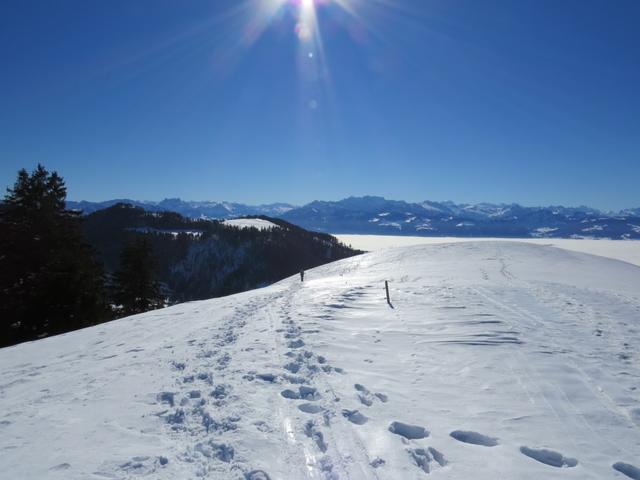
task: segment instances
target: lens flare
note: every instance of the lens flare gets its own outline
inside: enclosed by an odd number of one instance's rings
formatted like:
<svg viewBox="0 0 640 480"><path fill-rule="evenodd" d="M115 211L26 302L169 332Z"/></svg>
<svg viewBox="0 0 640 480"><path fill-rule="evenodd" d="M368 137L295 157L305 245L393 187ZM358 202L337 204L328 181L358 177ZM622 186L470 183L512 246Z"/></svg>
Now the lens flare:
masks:
<svg viewBox="0 0 640 480"><path fill-rule="evenodd" d="M400 0L237 0L233 7L229 8L217 21L219 25L225 24L223 31L228 32L224 40L217 43L214 55L215 70L223 75L235 69L242 59L267 31L281 36L288 34L297 44L297 72L301 87L299 91L303 98L303 105L308 105L311 110L328 109L333 105L332 82L328 60L324 50L323 36L343 29L354 42L362 44L367 41L372 30L367 21L370 13L372 19L381 17L372 14L382 8L386 10Z"/></svg>

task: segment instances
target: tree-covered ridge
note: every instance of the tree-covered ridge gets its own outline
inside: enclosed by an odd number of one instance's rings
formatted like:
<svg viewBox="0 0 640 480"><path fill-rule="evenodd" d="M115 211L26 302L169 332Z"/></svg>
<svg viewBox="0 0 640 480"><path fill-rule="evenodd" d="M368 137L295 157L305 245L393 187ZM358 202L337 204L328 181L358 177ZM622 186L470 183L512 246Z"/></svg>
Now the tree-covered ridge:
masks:
<svg viewBox="0 0 640 480"><path fill-rule="evenodd" d="M118 268L122 245L141 235L147 237L158 263L158 275L171 302L201 299L230 294L269 284L306 269L361 253L342 244L331 235L307 231L283 220L266 217L257 217L271 222L279 227L263 230L252 228L235 228L218 221L189 219L172 212L148 212L141 208L126 204L118 204L85 217L84 231L89 241L97 251L108 272L115 272Z"/></svg>
<svg viewBox="0 0 640 480"><path fill-rule="evenodd" d="M277 226L264 230L253 228L238 228L213 220L188 219L174 212L148 212L141 208L126 204L119 204L86 216L66 208L66 187L63 178L40 165L31 173L20 169L14 188L9 188L0 206L0 347L65 332L174 303L231 294L270 284L300 271L360 253L343 245L330 235L309 232L284 221L261 217Z"/></svg>

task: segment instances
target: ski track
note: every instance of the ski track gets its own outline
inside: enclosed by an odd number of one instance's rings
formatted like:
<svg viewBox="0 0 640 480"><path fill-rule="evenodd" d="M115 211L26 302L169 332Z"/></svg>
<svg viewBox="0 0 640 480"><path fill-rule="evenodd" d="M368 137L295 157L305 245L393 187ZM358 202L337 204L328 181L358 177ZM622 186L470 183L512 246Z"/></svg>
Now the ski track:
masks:
<svg viewBox="0 0 640 480"><path fill-rule="evenodd" d="M296 284L282 299L272 321L279 326L280 335L276 335L277 351L285 366L285 372L282 378L285 384L289 381L288 391L298 390L298 398L285 398L284 415L284 423L290 430L290 425L295 424L292 443L302 445L309 478L320 478L329 480L343 478L378 478L367 474L360 466L369 463L364 448L350 430L339 410L339 398L324 377L336 373L325 358L306 348L300 323L295 320L296 314L292 304L295 292L301 287ZM286 368L291 365L295 366L292 371Z"/></svg>
<svg viewBox="0 0 640 480"><path fill-rule="evenodd" d="M211 323L180 338L166 340L161 349L172 352L162 367L169 373L156 391L146 393L149 403L148 421L159 426L161 451L105 460L87 475L73 475L74 462L57 462L46 470L54 478L134 479L138 478L305 479L473 478L481 466L487 478L499 478L500 466L509 465L511 478L625 478L640 479L640 397L628 379L640 380L637 353L629 338L638 338L640 301L636 295L563 284L547 279L522 277L516 250L502 244L421 247L426 253L479 250L484 257L473 282L462 283L444 273L425 282L426 271L392 277L392 309L384 303L382 287L389 258L377 254L353 258L308 273L304 284L290 279L261 292L244 294L220 315L212 315ZM0 377L0 403L55 364L35 366L27 363L16 365ZM123 342L115 345L134 358L145 354L145 338L136 338L136 347ZM391 257L396 266L414 263L415 249L398 249ZM100 340L94 343L95 362L118 359ZM493 385L477 372L505 372L505 379ZM461 387L482 395L448 397L449 388ZM13 427L12 410L0 417L0 433ZM55 392L45 392L31 407L56 398ZM68 366L82 366L87 353L76 356ZM0 444L5 453L20 447L17 442ZM478 366L457 358L470 352ZM98 379L92 389L106 388L108 382ZM588 336L567 336L579 330L590 332ZM493 401L472 403L487 394ZM633 441L621 442L620 431ZM331 280L322 279L321 272L329 272ZM534 422L544 418L543 428Z"/></svg>

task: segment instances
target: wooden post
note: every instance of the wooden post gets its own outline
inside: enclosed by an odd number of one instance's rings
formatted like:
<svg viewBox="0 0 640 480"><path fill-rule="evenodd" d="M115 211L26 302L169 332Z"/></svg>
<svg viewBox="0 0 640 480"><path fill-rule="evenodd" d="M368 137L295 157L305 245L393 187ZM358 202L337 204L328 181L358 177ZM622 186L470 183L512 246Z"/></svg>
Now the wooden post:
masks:
<svg viewBox="0 0 640 480"><path fill-rule="evenodd" d="M388 281L385 280L385 281L386 299L388 304L391 305L389 293Z"/></svg>

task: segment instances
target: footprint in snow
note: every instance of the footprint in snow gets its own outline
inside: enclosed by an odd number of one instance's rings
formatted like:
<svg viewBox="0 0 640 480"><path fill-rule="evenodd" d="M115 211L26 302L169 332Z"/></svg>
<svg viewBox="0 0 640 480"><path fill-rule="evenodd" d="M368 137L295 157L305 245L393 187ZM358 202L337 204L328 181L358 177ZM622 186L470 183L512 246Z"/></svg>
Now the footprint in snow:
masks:
<svg viewBox="0 0 640 480"><path fill-rule="evenodd" d="M306 403L305 403L298 406L299 410L305 413L314 414L320 413L323 409L322 407L316 404Z"/></svg>
<svg viewBox="0 0 640 480"><path fill-rule="evenodd" d="M368 418L357 410L352 410L342 409L342 415L346 418L352 423L359 425L363 425L368 422Z"/></svg>
<svg viewBox="0 0 640 480"><path fill-rule="evenodd" d="M320 395L315 388L306 386L302 386L298 387L298 391L287 389L281 391L281 394L284 398L296 400L298 399L302 399L310 401L314 401L319 399Z"/></svg>
<svg viewBox="0 0 640 480"><path fill-rule="evenodd" d="M245 480L270 480L270 478L268 474L262 470L254 470L244 474Z"/></svg>
<svg viewBox="0 0 640 480"><path fill-rule="evenodd" d="M222 443L217 443L210 439L209 441L196 444L194 450L206 458L216 459L229 464L234 457L235 452L233 447Z"/></svg>
<svg viewBox="0 0 640 480"><path fill-rule="evenodd" d="M210 392L209 396L210 396L218 400L220 400L226 398L229 392L229 387L225 385L218 385Z"/></svg>
<svg viewBox="0 0 640 480"><path fill-rule="evenodd" d="M432 463L435 462L438 466L443 467L448 463L440 452L430 446L429 448L425 449L422 448L410 449L408 451L411 457L417 466L426 473L431 473Z"/></svg>
<svg viewBox="0 0 640 480"><path fill-rule="evenodd" d="M184 371L186 367L186 363L173 361L172 364L171 362L173 368L180 371Z"/></svg>
<svg viewBox="0 0 640 480"><path fill-rule="evenodd" d="M575 467L579 462L575 459L563 456L561 453L551 450L545 449L534 449L524 446L520 448L521 453L541 463L558 468L566 468Z"/></svg>
<svg viewBox="0 0 640 480"><path fill-rule="evenodd" d="M302 364L298 361L294 362L291 362L284 365L284 368L290 372L295 374L296 373L300 370Z"/></svg>
<svg viewBox="0 0 640 480"><path fill-rule="evenodd" d="M354 387L358 393L357 395L359 400L363 405L368 406L372 406L375 399L377 399L383 403L387 403L388 399L387 395L380 393L373 393L361 384L355 384Z"/></svg>
<svg viewBox="0 0 640 480"><path fill-rule="evenodd" d="M457 430L450 433L451 437L461 442L471 444L484 446L489 447L493 447L499 444L496 438L486 436L482 434L476 432L470 431L463 431Z"/></svg>
<svg viewBox="0 0 640 480"><path fill-rule="evenodd" d="M303 347L305 345L304 341L300 339L295 339L297 340L290 341L288 344L288 348L296 349L299 348Z"/></svg>
<svg viewBox="0 0 640 480"><path fill-rule="evenodd" d="M213 377L211 373L207 372L201 372L196 375L197 380L199 380L205 382L210 385L214 384L213 383Z"/></svg>
<svg viewBox="0 0 640 480"><path fill-rule="evenodd" d="M294 384L303 384L307 383L307 378L301 376L286 374L284 374L281 376L284 381Z"/></svg>
<svg viewBox="0 0 640 480"><path fill-rule="evenodd" d="M374 396L378 398L382 403L387 403L388 401L388 397L386 394L380 393L374 393Z"/></svg>
<svg viewBox="0 0 640 480"><path fill-rule="evenodd" d="M305 435L313 440L322 453L325 453L328 447L324 440L324 437L321 431L319 431L313 421L308 421L305 426Z"/></svg>
<svg viewBox="0 0 640 480"><path fill-rule="evenodd" d="M614 464L613 463L612 468L617 471L634 480L640 480L640 468L633 466L633 465L621 462L618 462Z"/></svg>
<svg viewBox="0 0 640 480"><path fill-rule="evenodd" d="M276 375L269 373L262 373L260 374L256 374L255 377L263 381L273 383L275 382L277 378Z"/></svg>
<svg viewBox="0 0 640 480"><path fill-rule="evenodd" d="M429 436L429 432L424 428L420 426L413 425L395 421L390 424L388 430L395 434L403 437L408 440L419 439L425 438Z"/></svg>
<svg viewBox="0 0 640 480"><path fill-rule="evenodd" d="M175 403L175 393L173 392L160 392L157 396L157 400L161 403L165 403L169 405L170 407L174 407Z"/></svg>
<svg viewBox="0 0 640 480"><path fill-rule="evenodd" d="M282 391L281 390L281 395L285 398L295 400L300 399L300 397L299 393L294 391L290 389L286 389Z"/></svg>

